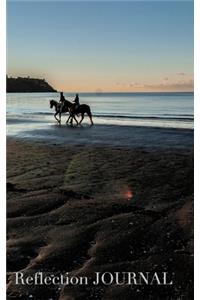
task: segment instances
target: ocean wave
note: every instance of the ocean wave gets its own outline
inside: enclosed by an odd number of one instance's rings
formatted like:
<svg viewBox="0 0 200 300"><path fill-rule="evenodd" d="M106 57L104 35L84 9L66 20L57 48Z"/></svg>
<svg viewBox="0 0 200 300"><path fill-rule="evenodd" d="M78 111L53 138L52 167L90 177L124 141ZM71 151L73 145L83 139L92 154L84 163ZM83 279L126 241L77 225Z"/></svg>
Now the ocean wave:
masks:
<svg viewBox="0 0 200 300"><path fill-rule="evenodd" d="M93 117L97 118L114 119L125 119L129 120L133 119L154 120L166 120L171 121L169 120L182 121L192 121L194 120L194 116L190 114L178 115L171 114L153 115L135 115L115 114L106 114L102 113L99 114L93 113ZM27 113L28 112L17 115L18 114L11 114L7 113L7 117L22 118L27 117L36 118L40 116L53 116L53 113L51 112L36 112L38 113L33 112Z"/></svg>
<svg viewBox="0 0 200 300"><path fill-rule="evenodd" d="M178 116L180 117L174 116L137 116L121 115L115 114L117 115L107 114L99 114L95 115L95 113L93 116L98 118L111 118L128 119L144 119L149 120L153 119L162 120L179 120L183 121L184 120L193 121L194 117L192 116Z"/></svg>

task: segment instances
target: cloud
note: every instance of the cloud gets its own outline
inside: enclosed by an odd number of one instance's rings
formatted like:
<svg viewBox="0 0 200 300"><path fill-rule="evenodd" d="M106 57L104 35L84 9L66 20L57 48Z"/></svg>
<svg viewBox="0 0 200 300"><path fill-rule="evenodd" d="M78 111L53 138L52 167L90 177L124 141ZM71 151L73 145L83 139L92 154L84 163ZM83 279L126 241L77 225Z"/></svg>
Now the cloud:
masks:
<svg viewBox="0 0 200 300"><path fill-rule="evenodd" d="M122 86L120 87L125 86L129 86L129 83L121 82L118 82L114 83L118 86Z"/></svg>
<svg viewBox="0 0 200 300"><path fill-rule="evenodd" d="M159 83L159 82L154 84L148 83L131 82L127 83L119 83L121 82L116 83L117 85L123 89L131 89L137 91L183 91L193 91L194 87L194 80L192 79L172 81L171 82L167 76L163 81Z"/></svg>
<svg viewBox="0 0 200 300"><path fill-rule="evenodd" d="M116 82L115 85L121 87L134 87L142 85L141 84L137 82Z"/></svg>
<svg viewBox="0 0 200 300"><path fill-rule="evenodd" d="M194 88L194 83L193 79L188 79L190 80L180 80L173 82L168 82L168 81L163 83L155 84L145 84L144 87L149 89L152 90L164 90L181 91L186 91L193 90Z"/></svg>
<svg viewBox="0 0 200 300"><path fill-rule="evenodd" d="M183 72L178 72L177 75L181 76L185 76L187 74Z"/></svg>
<svg viewBox="0 0 200 300"><path fill-rule="evenodd" d="M140 83L136 82L132 82L134 83L131 83L127 86L132 87L139 87L140 85Z"/></svg>

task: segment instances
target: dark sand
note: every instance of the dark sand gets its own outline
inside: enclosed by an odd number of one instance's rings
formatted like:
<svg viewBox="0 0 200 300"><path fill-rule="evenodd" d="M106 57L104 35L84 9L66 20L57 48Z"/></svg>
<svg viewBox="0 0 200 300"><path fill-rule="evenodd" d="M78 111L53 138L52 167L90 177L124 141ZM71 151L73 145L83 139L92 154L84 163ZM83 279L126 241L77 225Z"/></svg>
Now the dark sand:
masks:
<svg viewBox="0 0 200 300"><path fill-rule="evenodd" d="M54 144L9 138L7 146L7 239L8 299L34 299L38 300L55 299L64 300L123 299L174 299L185 299L189 300L193 298L193 166L192 133L187 135L187 131L173 131L173 134L160 135L162 142L156 143L160 136L154 137L155 147L145 147L145 140L136 147L126 144L119 140L111 146L110 140L105 140L107 146L96 143L82 143L82 145ZM41 270L45 274L63 274L68 271L72 275L94 277L94 271L107 272L127 271L134 272L169 272L173 277L174 284L170 286L129 286L125 285L97 286L41 286L15 285L15 271L23 271L25 277ZM147 140L155 129L146 130ZM143 139L138 133L138 141Z"/></svg>

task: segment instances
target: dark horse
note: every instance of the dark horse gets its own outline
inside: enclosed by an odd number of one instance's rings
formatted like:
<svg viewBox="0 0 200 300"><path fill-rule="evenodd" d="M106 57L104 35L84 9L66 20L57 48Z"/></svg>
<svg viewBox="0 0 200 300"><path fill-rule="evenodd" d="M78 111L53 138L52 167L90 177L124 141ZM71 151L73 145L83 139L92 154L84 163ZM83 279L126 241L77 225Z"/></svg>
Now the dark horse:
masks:
<svg viewBox="0 0 200 300"><path fill-rule="evenodd" d="M92 115L91 113L90 106L83 104L79 105L78 108L75 109L73 103L67 100L64 100L63 106L61 103L54 100L50 100L50 108L56 107L55 108L55 112L54 116L58 123L60 124L61 122L61 114L69 112L69 116L66 122L66 125L69 121L71 117L71 119L70 123L72 124L74 118L77 124L81 124L82 120L83 121L85 113L87 114L90 119L91 123L92 126L93 124ZM79 123L74 115L79 115L80 113L82 118L81 119ZM59 119L56 117L59 113ZM61 108L61 104L62 106L62 111Z"/></svg>

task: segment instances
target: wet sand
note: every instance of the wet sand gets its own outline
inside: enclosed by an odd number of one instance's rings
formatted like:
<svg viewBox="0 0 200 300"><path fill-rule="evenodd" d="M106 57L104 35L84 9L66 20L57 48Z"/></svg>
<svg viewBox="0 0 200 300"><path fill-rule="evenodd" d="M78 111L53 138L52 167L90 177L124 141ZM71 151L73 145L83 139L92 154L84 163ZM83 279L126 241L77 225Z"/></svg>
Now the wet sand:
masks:
<svg viewBox="0 0 200 300"><path fill-rule="evenodd" d="M94 127L92 135L85 130L55 127L56 134L63 135L63 142L38 139L38 132L33 140L25 139L7 138L7 239L8 299L35 299L39 300L54 299L64 300L75 299L131 299L193 299L193 166L192 131L166 129L165 132L154 128L145 129L134 128L132 132L126 128L119 132L114 131L103 138L104 134ZM94 280L94 272L169 272L172 276L174 284L170 286L146 285L139 286L117 285L59 286L15 285L15 275L16 271L22 271L25 277L40 271L44 273L57 275L69 272L69 276L86 276ZM127 136L133 137L127 142ZM86 139L87 133L90 138Z"/></svg>
<svg viewBox="0 0 200 300"><path fill-rule="evenodd" d="M148 149L191 149L193 146L193 129L188 129L163 128L157 127L127 126L111 125L97 125L91 126L86 123L82 126L77 126L73 127L62 124L61 126L57 124L41 124L40 122L35 124L31 123L27 124L23 122L21 123L13 123L13 129L10 130L13 136L26 139L31 139L35 141L41 140L59 144L78 145L106 145L117 146L140 147Z"/></svg>

